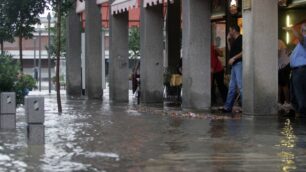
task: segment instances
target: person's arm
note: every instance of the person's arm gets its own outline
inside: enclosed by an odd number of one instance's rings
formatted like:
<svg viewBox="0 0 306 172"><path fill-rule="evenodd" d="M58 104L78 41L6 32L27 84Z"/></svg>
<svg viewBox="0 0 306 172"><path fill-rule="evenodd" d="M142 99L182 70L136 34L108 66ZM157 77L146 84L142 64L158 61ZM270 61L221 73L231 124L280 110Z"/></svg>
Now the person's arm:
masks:
<svg viewBox="0 0 306 172"><path fill-rule="evenodd" d="M236 61L242 58L242 52L239 53L233 57L229 60L229 65L231 65Z"/></svg>
<svg viewBox="0 0 306 172"><path fill-rule="evenodd" d="M229 52L231 49L231 40L230 42L231 38L230 34L228 34L227 37L227 45Z"/></svg>
<svg viewBox="0 0 306 172"><path fill-rule="evenodd" d="M221 56L223 56L223 54L222 50L218 49L220 48L215 48L216 54L218 57Z"/></svg>

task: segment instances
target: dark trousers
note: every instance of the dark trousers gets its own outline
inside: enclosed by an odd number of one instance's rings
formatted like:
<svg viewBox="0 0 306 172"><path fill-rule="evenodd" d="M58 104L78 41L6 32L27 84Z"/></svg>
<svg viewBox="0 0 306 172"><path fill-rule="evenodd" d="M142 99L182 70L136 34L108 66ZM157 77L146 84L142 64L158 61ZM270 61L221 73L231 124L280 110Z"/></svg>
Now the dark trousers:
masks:
<svg viewBox="0 0 306 172"><path fill-rule="evenodd" d="M291 85L290 89L291 93L291 102L297 112L301 113L302 115L306 115L306 67L302 68L294 69L292 71L291 81Z"/></svg>
<svg viewBox="0 0 306 172"><path fill-rule="evenodd" d="M215 104L216 102L216 83L217 85L217 86L221 95L223 102L224 103L225 103L227 96L228 88L225 86L224 81L224 70L222 70L222 71L214 73L213 72L212 79L212 87L211 92L212 100L212 104Z"/></svg>

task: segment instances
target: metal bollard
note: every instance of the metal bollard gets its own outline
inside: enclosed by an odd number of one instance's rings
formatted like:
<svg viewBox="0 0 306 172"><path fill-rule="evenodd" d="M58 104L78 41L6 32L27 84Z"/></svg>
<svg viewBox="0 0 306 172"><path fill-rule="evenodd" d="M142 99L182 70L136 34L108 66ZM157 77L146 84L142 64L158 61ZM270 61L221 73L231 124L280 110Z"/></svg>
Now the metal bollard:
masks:
<svg viewBox="0 0 306 172"><path fill-rule="evenodd" d="M26 120L28 124L27 129L28 144L33 145L40 145L44 144L45 140L44 121L44 97L36 96L27 96L25 99L25 106Z"/></svg>
<svg viewBox="0 0 306 172"><path fill-rule="evenodd" d="M15 129L16 127L16 96L15 92L4 92L0 94L1 99L0 106L0 128L5 129Z"/></svg>

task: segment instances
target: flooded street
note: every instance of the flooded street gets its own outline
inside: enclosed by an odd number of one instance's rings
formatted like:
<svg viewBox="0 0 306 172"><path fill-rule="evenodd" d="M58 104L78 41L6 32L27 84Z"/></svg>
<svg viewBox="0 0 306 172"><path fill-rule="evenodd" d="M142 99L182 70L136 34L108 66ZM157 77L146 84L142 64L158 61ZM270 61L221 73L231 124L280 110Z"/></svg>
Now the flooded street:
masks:
<svg viewBox="0 0 306 172"><path fill-rule="evenodd" d="M171 114L184 114L177 108L142 107L132 104L112 104L105 102L82 99L69 99L62 95L63 112L60 116L57 112L56 98L54 94L45 96L45 146L28 146L26 136L27 126L23 107L17 108L17 130L0 130L0 171L68 171L143 172L163 172L224 171L228 172L247 171L278 171L285 172L306 170L306 121L275 117L253 117L249 116L235 117L219 114L202 114L200 119Z"/></svg>

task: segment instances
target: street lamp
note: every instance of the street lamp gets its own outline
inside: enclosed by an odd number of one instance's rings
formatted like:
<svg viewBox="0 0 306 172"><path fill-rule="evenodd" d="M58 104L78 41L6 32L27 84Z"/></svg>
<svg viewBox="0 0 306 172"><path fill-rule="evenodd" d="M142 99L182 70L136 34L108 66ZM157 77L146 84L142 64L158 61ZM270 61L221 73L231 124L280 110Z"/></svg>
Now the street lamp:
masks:
<svg viewBox="0 0 306 172"><path fill-rule="evenodd" d="M38 64L39 68L39 91L41 91L41 31L42 33L41 29L41 25L38 25L39 40L39 60Z"/></svg>
<svg viewBox="0 0 306 172"><path fill-rule="evenodd" d="M33 62L34 60L33 65L33 74L34 72L33 76L36 82L38 80L37 71L36 56L36 39L37 39L34 35L33 39L34 47L33 45L34 53L34 58Z"/></svg>
<svg viewBox="0 0 306 172"><path fill-rule="evenodd" d="M51 16L49 11L47 18L48 20L48 76L49 86L48 84L49 90L49 95L51 92L51 72L50 65L51 67L50 52L51 54L50 49L51 45L50 40L50 26Z"/></svg>
<svg viewBox="0 0 306 172"><path fill-rule="evenodd" d="M36 38L34 35L33 40L33 45L34 53L34 57L33 68L36 68Z"/></svg>

